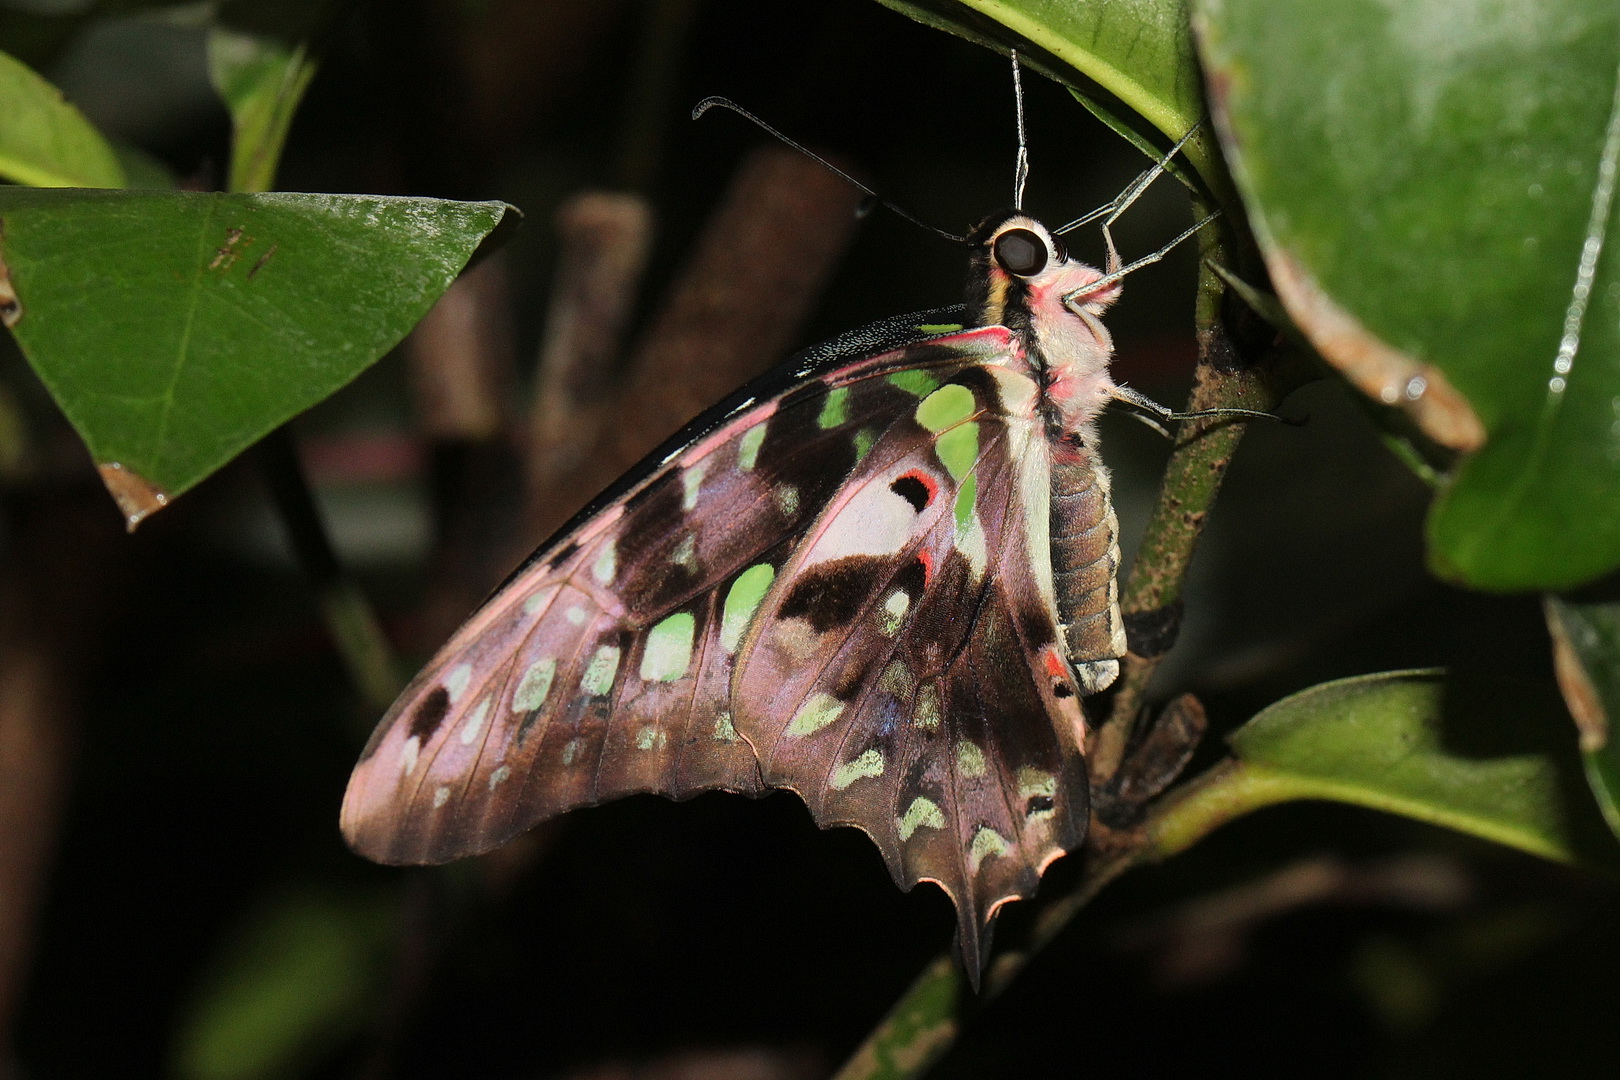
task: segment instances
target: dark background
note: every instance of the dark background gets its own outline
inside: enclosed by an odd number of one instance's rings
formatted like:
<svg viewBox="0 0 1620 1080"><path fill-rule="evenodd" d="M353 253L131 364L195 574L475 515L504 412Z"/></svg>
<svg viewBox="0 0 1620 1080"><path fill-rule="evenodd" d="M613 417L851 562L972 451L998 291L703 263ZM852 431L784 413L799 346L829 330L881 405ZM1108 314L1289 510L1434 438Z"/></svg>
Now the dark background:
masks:
<svg viewBox="0 0 1620 1080"><path fill-rule="evenodd" d="M344 980L318 961L371 934L382 942L347 1015L299 1064L305 1076L821 1076L839 1064L952 932L950 905L935 888L897 893L871 844L854 830L817 831L795 798L707 795L681 805L645 796L567 816L511 855L443 872L385 870L349 855L335 829L340 793L371 717L353 692L250 464L234 465L128 538L8 340L0 372L33 421L43 465L6 483L0 539L19 558L36 523L72 499L93 507L81 541L117 567L90 581L98 630L80 662L58 836L11 1032L17 1077L167 1076L183 1029L252 937L258 914L298 897L351 930L309 966L311 992ZM1620 954L1612 885L1521 855L1371 812L1311 805L1274 809L1229 827L1172 864L1134 874L1114 887L993 1006L973 1020L939 1076L1610 1076L1620 1045L1610 978ZM507 199L528 217L504 258L519 388L534 366L555 253L552 213L563 198L588 187L639 189L654 204L659 230L639 316L652 311L742 156L765 137L731 114L685 119L701 96L722 92L846 164L918 216L957 231L1010 201L1015 126L1006 59L909 21L868 0L486 3L363 4L342 19L289 141L281 188ZM1193 571L1182 644L1161 672L1161 691L1198 690L1223 731L1283 694L1333 676L1443 662L1542 675L1549 665L1535 602L1461 594L1431 581L1420 561L1425 490L1387 454L1341 390L1321 382L1285 403L1304 428L1257 427L1244 444ZM411 664L425 658L421 610L460 459L419 434L405 359L394 354L296 427L337 542ZM0 43L57 81L105 131L154 153L191 187L221 185L230 125L208 90L199 29L148 12L76 22L73 7L0 0ZM796 340L806 345L884 315L956 302L964 272L958 249L881 211L867 219ZM1032 211L1056 223L1108 200L1146 161L1050 81L1027 76ZM1132 277L1114 314L1119 378L1174 404L1191 377L1192 252ZM1128 548L1151 505L1166 445L1144 427L1111 417L1103 428ZM1185 194L1163 180L1116 231L1127 257L1150 251L1191 222ZM509 485L498 463L473 470L496 504ZM1083 231L1071 246L1100 262L1101 239ZM1015 904L1000 931L1016 941L1028 919ZM1074 879L1060 863L1047 887Z"/></svg>

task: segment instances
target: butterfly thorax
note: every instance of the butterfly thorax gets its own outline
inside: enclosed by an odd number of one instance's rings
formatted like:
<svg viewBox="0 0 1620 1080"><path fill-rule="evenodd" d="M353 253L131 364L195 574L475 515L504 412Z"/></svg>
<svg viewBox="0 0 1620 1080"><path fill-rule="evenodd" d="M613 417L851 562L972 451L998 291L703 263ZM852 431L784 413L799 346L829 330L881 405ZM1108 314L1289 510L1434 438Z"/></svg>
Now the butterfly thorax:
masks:
<svg viewBox="0 0 1620 1080"><path fill-rule="evenodd" d="M1062 240L1036 220L1015 210L992 215L967 237L971 250L967 303L969 318L979 326L1007 326L1022 349L1020 359L1039 388L1036 406L1047 449L1049 535L1055 603L1067 655L1085 692L1094 692L1113 682L1125 644L1115 579L1119 558L1116 520L1111 506L1109 476L1098 453L1095 420L1115 390L1108 370L1113 341L1099 317L1121 292L1118 282L1091 290L1104 275L1097 269L1070 257Z"/></svg>
<svg viewBox="0 0 1620 1080"><path fill-rule="evenodd" d="M971 250L966 301L970 323L981 326L1002 325L1012 331L1022 346L1024 358L1041 387L1042 417L1056 432L1077 433L1086 445L1095 445L1094 420L1111 398L1113 387L1108 371L1114 343L1099 317L1120 295L1118 282L1088 294L1087 288L1104 276L1102 272L1070 256L1063 241L1035 219L1017 211L1004 211L987 218L967 238Z"/></svg>

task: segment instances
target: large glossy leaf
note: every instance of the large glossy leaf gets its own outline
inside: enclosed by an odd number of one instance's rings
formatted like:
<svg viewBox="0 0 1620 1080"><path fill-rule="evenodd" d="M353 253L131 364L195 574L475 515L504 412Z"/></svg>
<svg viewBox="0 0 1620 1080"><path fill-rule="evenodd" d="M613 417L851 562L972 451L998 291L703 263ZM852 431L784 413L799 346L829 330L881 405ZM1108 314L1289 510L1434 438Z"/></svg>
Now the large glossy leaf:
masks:
<svg viewBox="0 0 1620 1080"><path fill-rule="evenodd" d="M1017 46L1032 64L1075 89L1106 118L1134 139L1138 133L1132 112L1169 138L1178 139L1200 120L1205 109L1185 0L1112 0L1106 3L1069 0L879 0L912 17L1001 51ZM1221 172L1209 142L1200 136L1191 141L1184 151L1201 175L1218 183Z"/></svg>
<svg viewBox="0 0 1620 1080"><path fill-rule="evenodd" d="M115 151L78 109L65 101L61 92L20 61L0 52L0 177L14 182L43 187L75 186L117 188L125 185L125 171Z"/></svg>
<svg viewBox="0 0 1620 1080"><path fill-rule="evenodd" d="M1406 408L1440 442L1472 453L1438 499L1429 522L1432 566L1447 577L1491 589L1563 588L1596 578L1620 563L1620 257L1615 251L1614 171L1620 152L1616 87L1620 58L1620 5L1577 0L1352 0L1323 6L1280 0L1197 0L1195 8L1216 116L1280 296L1317 347L1372 396Z"/></svg>
<svg viewBox="0 0 1620 1080"><path fill-rule="evenodd" d="M0 189L3 254L21 308L11 329L27 357L87 445L132 525L209 474L268 431L346 384L399 340L448 286L478 245L510 209L504 204L356 195L158 193Z"/></svg>
<svg viewBox="0 0 1620 1080"><path fill-rule="evenodd" d="M1160 855L1176 851L1226 819L1271 803L1301 799L1325 799L1378 809L1437 824L1559 861L1615 865L1619 855L1586 791L1567 716L1555 687L1527 681L1451 676L1436 669L1368 675L1321 684L1269 706L1228 738L1236 761L1194 782L1159 812L1153 827Z"/></svg>

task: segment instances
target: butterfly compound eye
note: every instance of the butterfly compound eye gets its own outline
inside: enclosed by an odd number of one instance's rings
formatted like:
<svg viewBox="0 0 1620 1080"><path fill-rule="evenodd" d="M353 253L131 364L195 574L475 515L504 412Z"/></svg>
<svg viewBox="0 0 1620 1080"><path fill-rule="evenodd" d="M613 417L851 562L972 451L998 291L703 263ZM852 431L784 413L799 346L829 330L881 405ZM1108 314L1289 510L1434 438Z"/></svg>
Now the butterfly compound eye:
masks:
<svg viewBox="0 0 1620 1080"><path fill-rule="evenodd" d="M994 252L997 262L1008 271L1022 277L1028 277L1041 271L1047 265L1048 255L1045 243L1032 231L1025 229L1010 229L997 237L994 243Z"/></svg>

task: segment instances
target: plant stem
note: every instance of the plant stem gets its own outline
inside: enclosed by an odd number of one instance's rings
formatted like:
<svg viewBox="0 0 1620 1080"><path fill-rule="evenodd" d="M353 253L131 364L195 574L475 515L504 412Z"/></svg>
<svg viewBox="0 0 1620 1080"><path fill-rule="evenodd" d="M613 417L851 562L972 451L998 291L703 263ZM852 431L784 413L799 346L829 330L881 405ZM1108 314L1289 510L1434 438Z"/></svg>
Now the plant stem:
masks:
<svg viewBox="0 0 1620 1080"><path fill-rule="evenodd" d="M1147 524L1132 571L1122 591L1121 605L1127 627L1129 645L1109 717L1091 746L1092 776L1111 777L1118 767L1156 667L1174 643L1179 628L1182 587L1198 539L1245 428L1243 423L1217 417L1183 422L1165 471L1160 497ZM1198 360L1188 411L1228 408L1267 410L1274 405L1274 395L1261 373L1241 365L1222 319L1227 287L1210 265L1227 262L1227 241L1217 221L1209 223L1198 235L1201 256L1195 303L1195 319ZM1208 210L1194 198L1194 213L1207 216Z"/></svg>
<svg viewBox="0 0 1620 1080"><path fill-rule="evenodd" d="M313 588L337 648L370 713L387 708L403 685L391 649L368 600L338 559L290 434L284 425L267 435L255 449L257 461L297 559ZM369 714L364 723L368 734L372 722Z"/></svg>

